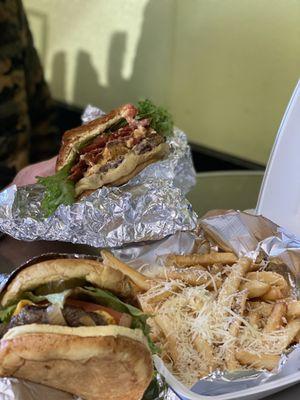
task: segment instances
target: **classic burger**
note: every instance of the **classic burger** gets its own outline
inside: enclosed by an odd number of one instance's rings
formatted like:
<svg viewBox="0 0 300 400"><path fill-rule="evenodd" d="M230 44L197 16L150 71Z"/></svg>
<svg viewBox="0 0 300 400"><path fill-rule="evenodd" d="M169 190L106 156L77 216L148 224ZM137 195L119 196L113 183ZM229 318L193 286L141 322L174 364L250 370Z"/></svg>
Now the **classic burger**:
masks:
<svg viewBox="0 0 300 400"><path fill-rule="evenodd" d="M121 272L94 260L78 259L56 258L29 265L13 274L4 287L1 296L1 307L0 376L13 377L25 379L69 392L87 400L136 400L141 399L151 380L153 371L151 355L147 334L146 315L125 301L131 301L136 289L134 282Z"/></svg>
<svg viewBox="0 0 300 400"><path fill-rule="evenodd" d="M54 176L46 178L39 178L39 182L45 186L47 190L43 203L43 207L46 215L50 215L60 204L69 204L103 186L118 186L127 182L145 167L163 158L168 153L168 146L166 142L166 136L172 133L173 125L170 114L161 107L156 107L149 99L138 103L138 108L131 104L126 104L112 111L108 114L79 127L68 131L64 133L56 167L57 172Z"/></svg>

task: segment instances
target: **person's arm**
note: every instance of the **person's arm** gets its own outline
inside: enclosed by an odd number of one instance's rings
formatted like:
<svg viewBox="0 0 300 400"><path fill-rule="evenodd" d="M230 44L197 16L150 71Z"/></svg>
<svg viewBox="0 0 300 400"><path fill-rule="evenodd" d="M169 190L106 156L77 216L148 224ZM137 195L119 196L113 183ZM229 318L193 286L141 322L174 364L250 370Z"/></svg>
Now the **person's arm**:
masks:
<svg viewBox="0 0 300 400"><path fill-rule="evenodd" d="M3 17L1 21L0 50L1 65L0 70L0 167L0 191L10 184L17 172L30 163L50 158L58 153L59 141L59 134L54 117L55 107L46 84L38 55L35 49L22 2L18 0L12 0L8 2L0 1L0 15ZM16 176L17 181L26 184L29 170L27 169Z"/></svg>
<svg viewBox="0 0 300 400"><path fill-rule="evenodd" d="M29 163L36 162L52 157L59 152L60 134L57 122L56 108L47 83L44 78L44 74L40 59L34 44L28 21L24 8L21 5L21 24L24 37L24 70L26 86L26 91L28 107L28 112L31 126L30 133L30 144Z"/></svg>

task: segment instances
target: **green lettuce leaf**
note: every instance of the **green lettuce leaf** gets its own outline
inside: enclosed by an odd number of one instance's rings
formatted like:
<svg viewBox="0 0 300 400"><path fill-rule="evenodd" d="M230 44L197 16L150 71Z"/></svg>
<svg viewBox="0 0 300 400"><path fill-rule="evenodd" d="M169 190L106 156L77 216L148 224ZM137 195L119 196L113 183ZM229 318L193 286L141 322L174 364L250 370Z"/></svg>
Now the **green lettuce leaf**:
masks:
<svg viewBox="0 0 300 400"><path fill-rule="evenodd" d="M105 130L105 133L109 134L114 132L123 127L124 127L128 125L128 121L127 123L126 119L122 118L122 119L115 123Z"/></svg>
<svg viewBox="0 0 300 400"><path fill-rule="evenodd" d="M68 164L59 171L54 175L47 177L37 177L38 183L44 186L46 190L41 205L45 217L49 217L56 210L58 206L62 204L67 205L73 204L75 201L75 187L74 182L69 179L68 178L71 167L72 166Z"/></svg>
<svg viewBox="0 0 300 400"><path fill-rule="evenodd" d="M16 308L16 305L12 305L12 306L7 307L1 310L0 311L0 318L1 322L5 322L6 323L10 321L12 315Z"/></svg>
<svg viewBox="0 0 300 400"><path fill-rule="evenodd" d="M140 119L149 118L150 120L150 126L154 129L159 133L165 136L170 136L173 132L173 122L171 114L167 110L162 107L154 105L152 101L148 99L138 102L138 113L136 119Z"/></svg>
<svg viewBox="0 0 300 400"><path fill-rule="evenodd" d="M114 309L115 310L120 312L127 313L134 317L141 317L146 315L143 312L137 308L133 306L123 302L116 296L110 292L106 290L93 287L89 287L87 286L82 289L86 290L87 294L96 299L97 299L101 300L101 304Z"/></svg>

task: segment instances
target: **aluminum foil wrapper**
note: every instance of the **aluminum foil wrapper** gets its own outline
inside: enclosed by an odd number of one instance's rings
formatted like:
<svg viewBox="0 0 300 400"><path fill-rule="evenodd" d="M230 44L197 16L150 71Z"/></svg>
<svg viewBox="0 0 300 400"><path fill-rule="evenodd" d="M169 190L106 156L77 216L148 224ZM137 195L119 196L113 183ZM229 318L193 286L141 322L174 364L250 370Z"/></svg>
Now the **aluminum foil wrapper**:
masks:
<svg viewBox="0 0 300 400"><path fill-rule="evenodd" d="M81 400L81 399L68 393L59 390L35 383L27 381L14 378L0 378L0 399L11 400L39 400L43 399L52 400Z"/></svg>
<svg viewBox="0 0 300 400"><path fill-rule="evenodd" d="M70 206L61 205L51 217L44 219L41 209L41 202L44 194L43 187L37 184L18 188L13 185L0 193L0 230L20 240L53 240L84 244L96 247L118 247L128 243L157 240L161 239L178 231L185 231L195 229L197 218L185 196L195 183L195 172L186 136L181 130L174 128L174 135L167 140L170 146L170 153L167 158L148 166L126 184L120 187L103 187L81 201ZM83 116L83 121L86 122L102 114L101 110L89 105Z"/></svg>

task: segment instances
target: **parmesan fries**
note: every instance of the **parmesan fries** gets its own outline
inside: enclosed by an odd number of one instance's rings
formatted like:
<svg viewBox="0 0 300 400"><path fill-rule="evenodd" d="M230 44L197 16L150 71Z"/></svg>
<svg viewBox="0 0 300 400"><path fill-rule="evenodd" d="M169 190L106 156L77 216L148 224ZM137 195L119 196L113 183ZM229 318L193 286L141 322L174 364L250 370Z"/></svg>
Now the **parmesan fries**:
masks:
<svg viewBox="0 0 300 400"><path fill-rule="evenodd" d="M204 377L216 369L231 371L245 369L261 369L272 370L277 368L281 354L300 339L300 303L293 295L289 282L278 272L266 271L264 267L254 266L251 260L247 258L237 259L233 253L212 253L202 255L198 254L186 255L169 255L166 259L164 271L158 273L154 280L146 282L152 287L137 297L144 312L151 312L150 324L154 333L153 338L162 350L162 358L174 375L186 385L191 386L200 378Z"/></svg>

